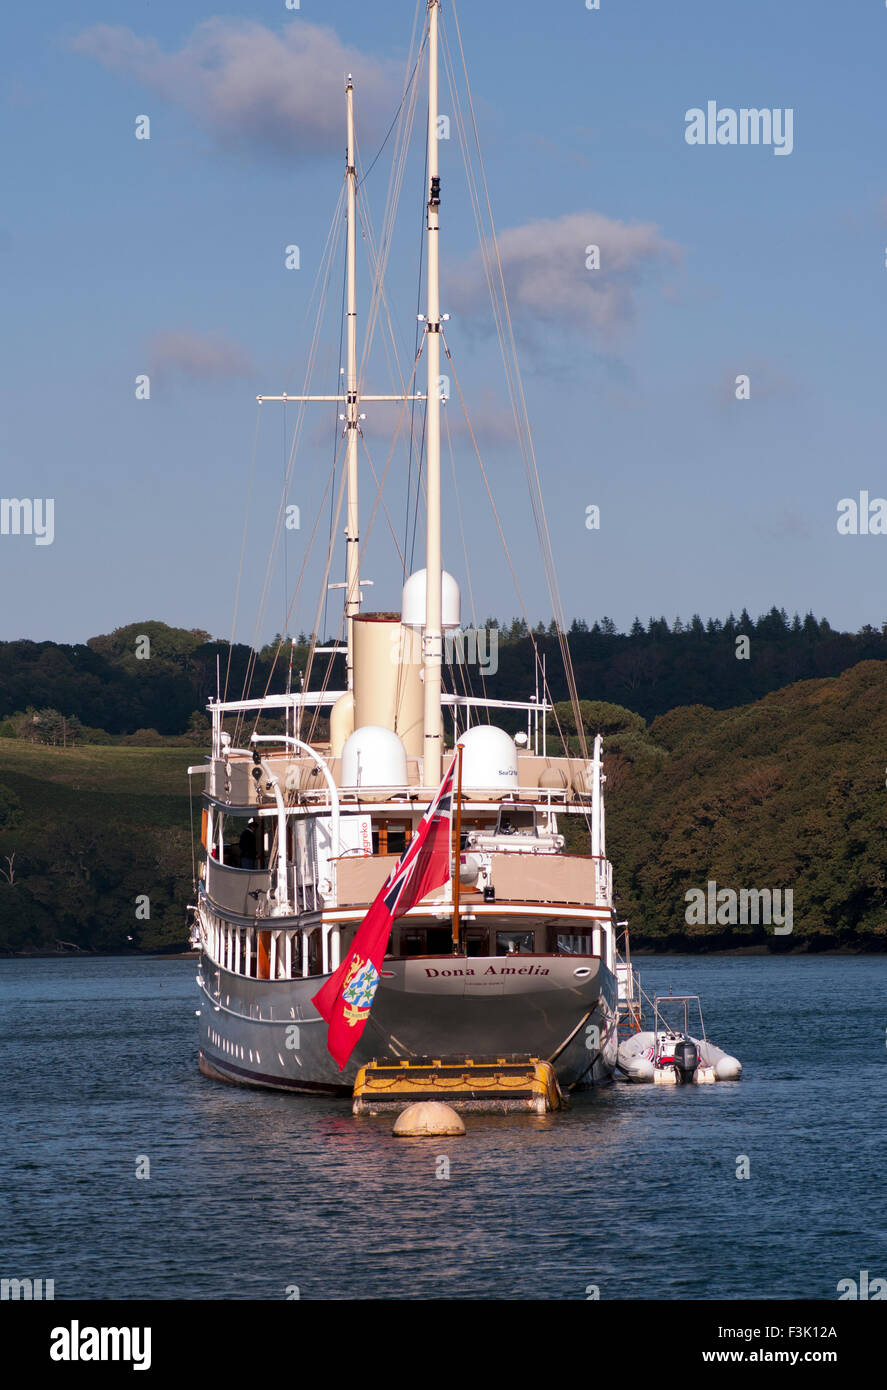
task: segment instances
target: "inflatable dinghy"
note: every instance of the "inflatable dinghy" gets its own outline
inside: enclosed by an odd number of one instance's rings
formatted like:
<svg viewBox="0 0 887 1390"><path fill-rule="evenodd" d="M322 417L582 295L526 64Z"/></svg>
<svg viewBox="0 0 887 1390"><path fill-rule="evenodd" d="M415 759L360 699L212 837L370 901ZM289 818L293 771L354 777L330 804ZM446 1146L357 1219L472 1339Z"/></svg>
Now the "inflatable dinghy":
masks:
<svg viewBox="0 0 887 1390"><path fill-rule="evenodd" d="M710 1042L680 1032L666 1030L657 1032L637 1032L619 1044L617 1065L629 1081L641 1083L668 1084L708 1084L718 1081L739 1080L743 1071L738 1060Z"/></svg>

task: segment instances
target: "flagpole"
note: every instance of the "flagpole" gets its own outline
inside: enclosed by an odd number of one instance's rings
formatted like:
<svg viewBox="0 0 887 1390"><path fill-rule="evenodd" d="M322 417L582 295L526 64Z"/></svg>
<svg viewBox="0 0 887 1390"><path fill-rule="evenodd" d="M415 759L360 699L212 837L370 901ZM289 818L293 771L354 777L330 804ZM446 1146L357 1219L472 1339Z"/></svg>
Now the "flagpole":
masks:
<svg viewBox="0 0 887 1390"><path fill-rule="evenodd" d="M463 746L460 742L456 749L457 767L455 801L456 818L455 823L455 870L453 878L453 908L452 931L453 955L459 954L460 948L460 859L461 837L461 807L462 761Z"/></svg>

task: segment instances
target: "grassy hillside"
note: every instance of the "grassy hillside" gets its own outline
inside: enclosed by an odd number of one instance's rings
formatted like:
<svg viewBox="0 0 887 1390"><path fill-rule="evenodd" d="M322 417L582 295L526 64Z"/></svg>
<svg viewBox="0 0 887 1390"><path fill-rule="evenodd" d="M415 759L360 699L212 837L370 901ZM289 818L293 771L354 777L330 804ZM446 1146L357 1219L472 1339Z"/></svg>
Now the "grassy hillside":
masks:
<svg viewBox="0 0 887 1390"><path fill-rule="evenodd" d="M108 950L178 944L186 940L185 907L192 898L187 766L201 757L197 749L96 747L54 748L0 739L0 870L8 870L0 879L0 950L52 946L58 938L86 949ZM148 895L148 919L136 919L136 897ZM14 854L12 883L7 882L9 867L7 857ZM199 823L199 798L194 810Z"/></svg>

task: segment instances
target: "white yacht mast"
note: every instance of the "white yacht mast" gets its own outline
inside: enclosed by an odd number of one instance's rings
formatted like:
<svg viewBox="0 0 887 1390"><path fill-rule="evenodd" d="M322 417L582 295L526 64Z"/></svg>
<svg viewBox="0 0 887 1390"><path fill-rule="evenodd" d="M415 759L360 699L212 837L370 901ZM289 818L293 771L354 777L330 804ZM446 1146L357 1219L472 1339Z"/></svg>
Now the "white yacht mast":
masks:
<svg viewBox="0 0 887 1390"><path fill-rule="evenodd" d="M346 85L347 141L346 164L347 199L347 310L346 417L346 454L347 488L345 612L347 621L347 687L352 690L354 656L353 621L360 608L359 556L358 463L358 421L356 307L356 229L355 225L356 175L354 138L353 86L350 73Z"/></svg>
<svg viewBox="0 0 887 1390"><path fill-rule="evenodd" d="M605 846L603 822L603 806L602 785L604 781L602 755L602 736L597 734L594 741L592 768L592 809L591 832L591 852L593 858L598 859L605 856Z"/></svg>
<svg viewBox="0 0 887 1390"><path fill-rule="evenodd" d="M423 782L426 787L436 786L441 780L442 750L441 689L442 641L441 497L440 476L440 313L439 290L439 213L440 191L438 148L438 25L440 0L428 0L429 29L428 124L427 282L426 345L427 368L426 479L427 510L426 527L426 604L423 649L424 686L424 743Z"/></svg>

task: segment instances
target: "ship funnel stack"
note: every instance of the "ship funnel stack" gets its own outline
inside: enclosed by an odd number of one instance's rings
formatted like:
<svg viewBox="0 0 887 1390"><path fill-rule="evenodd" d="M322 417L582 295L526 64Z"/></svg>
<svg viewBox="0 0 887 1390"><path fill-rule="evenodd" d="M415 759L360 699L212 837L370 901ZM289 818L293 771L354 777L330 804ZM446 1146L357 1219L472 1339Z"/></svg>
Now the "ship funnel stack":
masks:
<svg viewBox="0 0 887 1390"><path fill-rule="evenodd" d="M409 758L422 757L423 729L423 697L421 648L412 631L405 627L398 613L369 613L356 615L353 621L354 649L353 728L359 730L367 726L380 727L398 734Z"/></svg>

